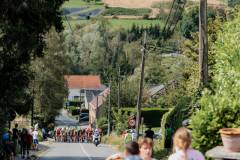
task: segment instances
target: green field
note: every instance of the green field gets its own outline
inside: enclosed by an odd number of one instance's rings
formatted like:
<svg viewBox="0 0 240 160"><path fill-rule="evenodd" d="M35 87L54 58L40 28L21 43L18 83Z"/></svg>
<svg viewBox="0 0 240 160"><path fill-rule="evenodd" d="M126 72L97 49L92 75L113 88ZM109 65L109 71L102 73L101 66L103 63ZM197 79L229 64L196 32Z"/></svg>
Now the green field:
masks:
<svg viewBox="0 0 240 160"><path fill-rule="evenodd" d="M136 19L109 19L109 23L111 24L111 28L115 29L124 28L129 29L131 28L133 24L140 26L147 27L151 25L162 24L162 21L158 20L154 20ZM97 8L104 9L104 5L100 2L95 3L93 2L89 3L85 2L82 0L70 0L66 2L65 2L63 6L63 8L73 8L86 7L88 8L82 11L78 12L77 13L77 14L81 13L88 12L86 11L97 9ZM76 25L77 24L84 24L89 23L89 20L75 20L76 18L75 16L76 14L75 12L74 14L70 15L69 14L68 21L73 29ZM66 21L66 17L63 17L64 25L67 30L69 27L68 23ZM128 9L127 11L129 12Z"/></svg>
<svg viewBox="0 0 240 160"><path fill-rule="evenodd" d="M86 6L103 6L103 3L99 2L93 3L94 2L89 3L85 2L82 0L70 0L66 2L65 2L63 6L65 8L74 8Z"/></svg>
<svg viewBox="0 0 240 160"><path fill-rule="evenodd" d="M106 9L105 10L103 13L104 16L120 15L128 15L141 16L148 15L151 11L151 9L145 8L141 8L133 9L125 8L117 7L114 7Z"/></svg>
<svg viewBox="0 0 240 160"><path fill-rule="evenodd" d="M156 24L162 25L162 22L158 20L152 20L136 19L132 20L134 19L110 19L109 21L112 26L117 29L118 28L124 28L129 29L131 28L133 24L145 27L149 27L151 24L154 25L158 25Z"/></svg>

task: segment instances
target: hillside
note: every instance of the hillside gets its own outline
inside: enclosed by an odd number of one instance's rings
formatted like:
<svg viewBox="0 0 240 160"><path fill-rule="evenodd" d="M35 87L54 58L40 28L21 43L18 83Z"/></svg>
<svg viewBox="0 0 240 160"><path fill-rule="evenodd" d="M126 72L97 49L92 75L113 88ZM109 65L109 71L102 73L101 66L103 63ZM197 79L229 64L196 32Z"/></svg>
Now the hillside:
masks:
<svg viewBox="0 0 240 160"><path fill-rule="evenodd" d="M172 2L172 0L104 0L102 1L110 7L116 7L133 8L152 8L152 5L155 3L161 3ZM222 1L220 0L208 0L208 4L211 5L218 5L222 4ZM198 0L189 0L192 2L196 2L196 3L200 1Z"/></svg>

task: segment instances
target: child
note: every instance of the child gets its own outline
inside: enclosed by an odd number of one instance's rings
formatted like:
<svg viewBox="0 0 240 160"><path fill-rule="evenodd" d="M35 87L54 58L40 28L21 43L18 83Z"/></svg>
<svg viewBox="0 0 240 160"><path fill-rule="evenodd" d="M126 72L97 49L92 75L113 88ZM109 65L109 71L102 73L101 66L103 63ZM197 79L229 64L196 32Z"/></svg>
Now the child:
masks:
<svg viewBox="0 0 240 160"><path fill-rule="evenodd" d="M173 149L175 153L170 156L169 159L170 160L204 160L204 156L198 151L191 148L191 136L189 132L186 128L182 127L183 128L179 128L174 135L173 140L174 145Z"/></svg>

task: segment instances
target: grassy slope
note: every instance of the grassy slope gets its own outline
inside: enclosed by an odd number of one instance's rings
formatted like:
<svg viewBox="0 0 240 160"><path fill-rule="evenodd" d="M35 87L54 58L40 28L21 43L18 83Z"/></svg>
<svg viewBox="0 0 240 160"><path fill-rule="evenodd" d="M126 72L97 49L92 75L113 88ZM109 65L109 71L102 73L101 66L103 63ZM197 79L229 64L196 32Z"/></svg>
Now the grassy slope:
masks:
<svg viewBox="0 0 240 160"><path fill-rule="evenodd" d="M111 24L114 29L123 28L127 28L127 29L131 28L133 24L146 27L152 25L150 24L154 25L157 24L161 24L161 21L157 20L151 20L133 19L135 20L129 19L109 19L110 24ZM72 8L85 7L85 6L89 8L80 12L85 12L89 10L100 8L104 8L104 5L100 3L94 4L89 4L81 0L70 0L65 3L64 2L63 8ZM77 24L84 24L89 22L86 20L69 20L70 25L73 27ZM70 28L69 27L64 17L64 26L66 26L66 28Z"/></svg>
<svg viewBox="0 0 240 160"><path fill-rule="evenodd" d="M70 0L66 2L65 2L63 6L63 7L68 8L75 8L85 6L103 6L103 3L99 2L93 3L94 2L88 3L81 0Z"/></svg>

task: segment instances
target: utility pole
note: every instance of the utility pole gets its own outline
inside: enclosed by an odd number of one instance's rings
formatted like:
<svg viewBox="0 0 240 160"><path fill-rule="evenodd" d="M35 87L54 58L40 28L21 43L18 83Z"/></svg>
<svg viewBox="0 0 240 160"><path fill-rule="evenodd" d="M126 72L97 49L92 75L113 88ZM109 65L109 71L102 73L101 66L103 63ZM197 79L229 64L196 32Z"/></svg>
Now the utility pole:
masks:
<svg viewBox="0 0 240 160"><path fill-rule="evenodd" d="M207 0L200 0L199 13L199 70L200 86L203 87L207 87L208 83L208 45L207 28Z"/></svg>
<svg viewBox="0 0 240 160"><path fill-rule="evenodd" d="M118 75L118 109L120 109L120 75L121 71L119 66Z"/></svg>
<svg viewBox="0 0 240 160"><path fill-rule="evenodd" d="M111 128L111 81L110 79L109 86L109 97L108 101L109 99L108 106L108 136L110 136Z"/></svg>
<svg viewBox="0 0 240 160"><path fill-rule="evenodd" d="M81 121L81 88L79 91L79 124Z"/></svg>
<svg viewBox="0 0 240 160"><path fill-rule="evenodd" d="M98 94L97 96L96 109L96 116L95 123L95 127L97 127L97 123L98 113Z"/></svg>
<svg viewBox="0 0 240 160"><path fill-rule="evenodd" d="M146 43L146 30L144 33L144 42L142 50L141 48L142 54L141 70L141 76L139 86L138 100L137 103L137 110L136 125L137 138L139 138L140 123L141 119L141 111L142 95L143 86L144 74L145 58L147 44Z"/></svg>
<svg viewBox="0 0 240 160"><path fill-rule="evenodd" d="M34 119L34 100L35 92L34 88L35 84L35 80L33 80L33 84L32 93L32 102L31 106L32 104L31 109L31 126L34 126L34 121L33 123Z"/></svg>

